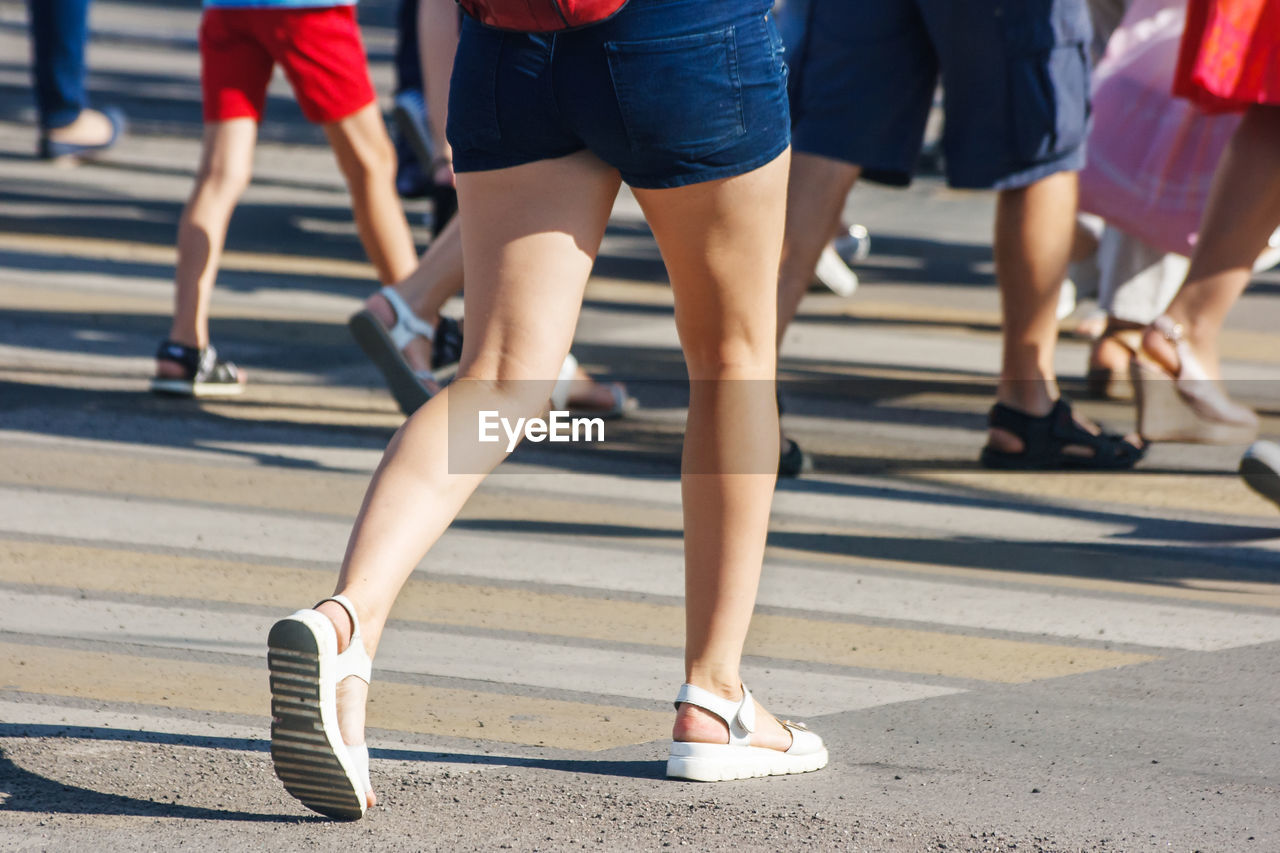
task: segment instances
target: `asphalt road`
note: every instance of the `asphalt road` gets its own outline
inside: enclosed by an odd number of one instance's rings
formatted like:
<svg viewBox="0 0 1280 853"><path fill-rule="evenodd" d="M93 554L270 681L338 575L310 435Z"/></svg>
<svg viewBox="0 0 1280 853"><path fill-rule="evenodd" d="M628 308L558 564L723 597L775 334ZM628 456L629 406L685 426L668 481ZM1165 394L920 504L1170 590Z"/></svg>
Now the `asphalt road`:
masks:
<svg viewBox="0 0 1280 853"><path fill-rule="evenodd" d="M371 284L331 156L277 82L251 188L234 220L214 308L214 341L251 372L244 398L201 404L152 398L145 389L155 343L168 327L174 228L197 159L199 115L194 3L102 0L96 4L93 93L130 110L134 135L104 162L67 171L34 161L20 1L0 0L0 483L0 850L385 849L1103 850L1280 850L1280 515L1233 474L1241 448L1156 447L1135 473L996 475L976 467L998 354L998 302L991 278L990 199L923 180L908 192L859 188L848 211L872 230L873 250L852 300L814 292L785 348L789 432L817 454L818 472L778 487L763 589L746 659L747 683L777 713L806 720L830 742L831 767L802 777L703 786L661 778L682 639L678 450L685 409L669 289L651 238L629 196L619 198L574 346L586 367L632 385L642 410L608 427L606 451L524 447L487 482L407 584L378 660L369 715L379 807L358 825L329 824L284 795L267 759L266 627L328 592L367 479L401 417L344 328ZM1265 433L1280 435L1280 275L1266 273L1232 316L1225 346L1232 389L1263 411ZM389 3L360 4L380 92L389 92ZM1080 389L1085 345L1065 338L1058 358L1068 391ZM1119 427L1133 422L1130 403L1084 403L1084 411Z"/></svg>

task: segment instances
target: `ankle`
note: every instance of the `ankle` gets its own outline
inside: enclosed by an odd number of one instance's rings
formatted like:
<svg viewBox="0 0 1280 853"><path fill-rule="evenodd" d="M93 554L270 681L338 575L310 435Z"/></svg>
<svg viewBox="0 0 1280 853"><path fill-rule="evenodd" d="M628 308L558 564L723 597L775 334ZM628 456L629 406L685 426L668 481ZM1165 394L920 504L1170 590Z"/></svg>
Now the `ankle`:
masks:
<svg viewBox="0 0 1280 853"><path fill-rule="evenodd" d="M997 387L997 398L998 402L1029 415L1037 417L1047 414L1060 396L1055 379L1038 376L1021 379L1002 377Z"/></svg>
<svg viewBox="0 0 1280 853"><path fill-rule="evenodd" d="M338 642L338 653L344 652L350 643L353 632L353 625L350 616L341 605L333 601L324 601L314 609L324 615L333 623Z"/></svg>
<svg viewBox="0 0 1280 853"><path fill-rule="evenodd" d="M725 723L717 717L704 709L685 703L678 707L675 721L672 731L672 740L679 742L704 743L727 743L729 739L729 731Z"/></svg>

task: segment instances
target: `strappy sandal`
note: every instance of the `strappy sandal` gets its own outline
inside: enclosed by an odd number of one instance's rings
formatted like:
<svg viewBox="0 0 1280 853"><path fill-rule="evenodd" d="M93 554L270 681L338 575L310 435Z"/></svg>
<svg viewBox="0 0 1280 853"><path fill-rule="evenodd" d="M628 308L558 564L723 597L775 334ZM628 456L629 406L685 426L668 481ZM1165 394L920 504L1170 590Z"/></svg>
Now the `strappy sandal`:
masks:
<svg viewBox="0 0 1280 853"><path fill-rule="evenodd" d="M364 815L371 786L367 744L345 745L338 726L336 688L349 675L370 683L371 662L364 645L354 605L344 596L338 594L317 604L333 601L344 607L352 622L352 635L347 649L338 654L336 629L327 616L313 609L300 611L275 623L268 636L268 659L272 705L271 754L276 774L288 792L310 809L335 819L356 820Z"/></svg>
<svg viewBox="0 0 1280 853"><path fill-rule="evenodd" d="M1131 363L1131 374L1138 406L1138 432L1148 441L1182 442L1216 444L1248 444L1258 436L1259 420L1253 411L1231 400L1217 381L1209 377L1185 338L1182 326L1163 314L1151 326L1172 345L1178 358L1179 370L1175 377L1143 353Z"/></svg>
<svg viewBox="0 0 1280 853"><path fill-rule="evenodd" d="M571 353L565 356L550 398L552 408L561 411L571 411L576 414L587 415L604 419L620 418L637 409L639 405L637 400L627 394L624 386L617 382L608 383L607 387L611 394L612 400L610 406L602 408L577 406L571 408L569 404L573 384L577 377L579 362Z"/></svg>
<svg viewBox="0 0 1280 853"><path fill-rule="evenodd" d="M792 734L792 745L785 751L750 745L750 737L756 726L756 706L750 693L743 685L743 699L728 700L686 682L679 691L674 705L688 704L704 709L722 720L729 728L729 743L717 744L672 741L666 771L668 777L699 781L721 781L810 772L824 768L828 761L828 752L821 738L799 723L779 721Z"/></svg>
<svg viewBox="0 0 1280 853"><path fill-rule="evenodd" d="M369 309L362 309L349 319L348 327L354 339L382 374L401 411L408 417L433 396L433 388L437 383L431 370L415 371L404 358L403 351L416 337L423 337L432 342L432 370L459 361L462 345L462 330L457 320L442 316L435 328L418 317L394 288L384 286L379 292L389 303L396 317L396 323L388 330Z"/></svg>
<svg viewBox="0 0 1280 853"><path fill-rule="evenodd" d="M1046 416L1032 416L1001 403L994 404L989 414L989 427L1009 432L1022 442L1023 450L1017 453L1001 450L989 445L983 448L980 459L982 465L987 468L1009 470L1059 470L1063 469L1120 470L1132 468L1145 454L1145 448L1132 444L1122 436L1101 431L1096 434L1084 428L1075 418L1070 404L1061 397ZM1072 453L1069 448L1085 448L1089 453Z"/></svg>
<svg viewBox="0 0 1280 853"><path fill-rule="evenodd" d="M213 345L203 348L190 347L171 340L164 340L159 344L155 357L156 361L163 361L179 365L183 371L180 377L153 376L150 382L150 388L153 393L162 395L192 397L222 397L242 394L245 386L238 368L234 363L220 359Z"/></svg>

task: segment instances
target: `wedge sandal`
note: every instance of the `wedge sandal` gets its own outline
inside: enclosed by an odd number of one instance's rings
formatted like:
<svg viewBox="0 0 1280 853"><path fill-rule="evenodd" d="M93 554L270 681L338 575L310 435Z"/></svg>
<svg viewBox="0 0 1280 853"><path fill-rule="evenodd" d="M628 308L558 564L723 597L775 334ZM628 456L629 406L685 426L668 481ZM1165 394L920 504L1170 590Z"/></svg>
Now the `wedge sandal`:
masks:
<svg viewBox="0 0 1280 853"><path fill-rule="evenodd" d="M666 771L667 777L698 781L722 781L811 772L825 767L828 761L828 752L821 738L799 723L780 721L792 736L792 745L785 751L750 745L750 737L756 726L756 706L750 693L743 685L743 699L727 700L686 682L679 690L675 704L690 704L708 711L725 722L729 729L729 742L724 744L697 743L672 741Z"/></svg>
<svg viewBox="0 0 1280 853"><path fill-rule="evenodd" d="M350 675L369 683L372 663L365 648L355 608L347 597L338 594L324 601L335 601L347 611L354 629L347 650L337 653L337 632L328 617L313 609L299 611L273 625L268 638L268 660L272 706L271 755L275 771L287 791L309 809L338 820L358 820L364 815L371 786L367 744L348 745L343 742L338 723L336 695L337 684Z"/></svg>

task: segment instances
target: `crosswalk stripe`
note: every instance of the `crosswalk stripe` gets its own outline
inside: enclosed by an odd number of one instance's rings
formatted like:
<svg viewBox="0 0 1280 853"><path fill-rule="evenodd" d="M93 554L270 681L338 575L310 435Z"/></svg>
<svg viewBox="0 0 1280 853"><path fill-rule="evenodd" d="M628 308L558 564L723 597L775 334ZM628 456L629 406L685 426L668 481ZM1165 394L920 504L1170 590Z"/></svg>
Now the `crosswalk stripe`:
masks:
<svg viewBox="0 0 1280 853"><path fill-rule="evenodd" d="M670 730L670 713L577 702L398 683L376 680L371 689L368 716L369 727L424 734L591 751L656 740ZM27 693L266 717L270 706L265 660L262 666L247 667L0 642L0 688Z"/></svg>
<svg viewBox="0 0 1280 853"><path fill-rule="evenodd" d="M513 639L405 626L386 632L378 651L378 671L523 685L562 691L582 691L661 703L669 699L679 684L683 665L678 650L640 651L578 646L532 639ZM262 659L266 634L276 617L175 607L99 601L63 596L14 592L7 597L12 612L5 628L19 634L212 652ZM748 663L745 678L758 686L761 697L786 714L813 716L948 694L957 690L944 686L825 673L816 676L775 662L765 667Z"/></svg>
<svg viewBox="0 0 1280 853"><path fill-rule="evenodd" d="M759 598L761 605L823 613L1051 637L1206 651L1280 640L1280 616L1092 595L969 584L933 578L893 576L843 569L774 565L766 567ZM0 533L65 536L67 518L77 518L81 538L110 543L242 554L261 559L331 561L345 550L350 525L346 521L261 515L255 512L0 487L0 503L8 508L0 519ZM456 575L489 580L541 583L675 597L683 594L683 569L673 553L636 550L620 561L616 546L577 542L566 536L550 539L492 535L455 528L446 533L430 554L427 563Z"/></svg>
<svg viewBox="0 0 1280 853"><path fill-rule="evenodd" d="M760 612L754 617L746 651L748 655L933 676L1000 682L1025 682L1147 661L1150 656L1097 649L823 620ZM326 596L334 579L333 572L175 555L0 539L0 581L14 584L192 599L278 608L282 612ZM673 605L438 581L415 576L406 584L392 613L394 620L676 648L683 642L683 608Z"/></svg>

